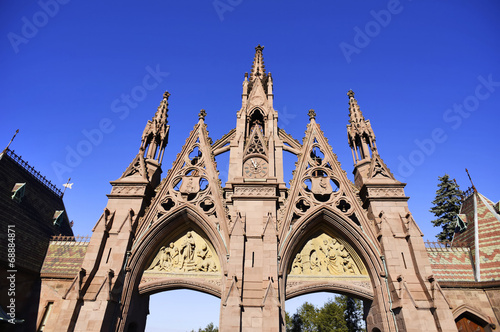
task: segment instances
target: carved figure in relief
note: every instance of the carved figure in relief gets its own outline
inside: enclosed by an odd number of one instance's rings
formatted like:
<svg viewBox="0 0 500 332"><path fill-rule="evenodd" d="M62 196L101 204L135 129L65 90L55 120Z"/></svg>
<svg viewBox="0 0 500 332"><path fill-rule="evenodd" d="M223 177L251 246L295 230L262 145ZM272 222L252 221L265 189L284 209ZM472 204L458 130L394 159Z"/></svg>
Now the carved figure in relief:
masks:
<svg viewBox="0 0 500 332"><path fill-rule="evenodd" d="M344 248L342 244L340 244L336 239L332 239L329 243L326 239L323 241L324 245L320 247L320 251L326 256L325 264L328 270L332 274L340 274L344 271L341 265L341 252Z"/></svg>
<svg viewBox="0 0 500 332"><path fill-rule="evenodd" d="M309 240L295 256L291 264L289 275L298 275L305 276L309 275L322 276L341 276L350 275L354 276L361 275L366 275L365 269L362 269L341 241L325 234L322 234Z"/></svg>
<svg viewBox="0 0 500 332"><path fill-rule="evenodd" d="M166 249L166 251L168 255L168 260L172 267L178 267L179 265L179 249L176 247L175 246L173 242L171 242L169 246L170 247Z"/></svg>
<svg viewBox="0 0 500 332"><path fill-rule="evenodd" d="M197 265L199 271L208 272L215 272L217 271L217 267L214 262L211 254L206 243L202 244L202 249L198 250L197 255L198 260Z"/></svg>
<svg viewBox="0 0 500 332"><path fill-rule="evenodd" d="M316 250L312 250L310 254L310 268L312 272L321 272L320 261L317 254Z"/></svg>
<svg viewBox="0 0 500 332"><path fill-rule="evenodd" d="M292 264L292 272L295 274L302 274L302 268L303 270L302 263L302 258L300 253L297 253L297 254Z"/></svg>
<svg viewBox="0 0 500 332"><path fill-rule="evenodd" d="M328 259L327 265L330 273L335 274L356 274L355 266L351 256L347 251L344 246L335 239L332 239L329 244L327 240L323 240L326 247L326 251L323 247L319 248L324 252Z"/></svg>
<svg viewBox="0 0 500 332"><path fill-rule="evenodd" d="M343 269L345 273L352 274L356 274L356 273L352 259L349 257L345 257L343 261Z"/></svg>
<svg viewBox="0 0 500 332"><path fill-rule="evenodd" d="M184 267L185 262L189 263L194 261L194 257L196 245L195 241L191 232L188 232L180 250L183 259L181 268L182 267Z"/></svg>
<svg viewBox="0 0 500 332"><path fill-rule="evenodd" d="M162 270L165 264L166 259L167 259L165 250L165 246L162 246L159 251L159 252L148 269L146 270L154 270L152 269L158 270Z"/></svg>
<svg viewBox="0 0 500 332"><path fill-rule="evenodd" d="M166 246L161 247L150 265L146 270L148 271L177 272L219 272L218 262L208 245L202 238L192 231L188 231L184 236Z"/></svg>

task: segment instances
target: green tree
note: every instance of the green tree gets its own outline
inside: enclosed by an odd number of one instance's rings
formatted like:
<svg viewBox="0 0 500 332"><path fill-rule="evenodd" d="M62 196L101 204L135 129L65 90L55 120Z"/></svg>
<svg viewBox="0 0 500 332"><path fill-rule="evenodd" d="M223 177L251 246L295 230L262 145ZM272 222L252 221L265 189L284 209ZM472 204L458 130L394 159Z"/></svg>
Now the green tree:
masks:
<svg viewBox="0 0 500 332"><path fill-rule="evenodd" d="M344 297L346 303L345 307L344 316L346 323L347 330L350 332L358 332L364 330L363 325L363 306L361 300L354 299L349 297Z"/></svg>
<svg viewBox="0 0 500 332"><path fill-rule="evenodd" d="M348 332L345 319L344 320L345 303L344 296L339 296L335 300L329 299L319 311L317 316L316 327L315 331L322 332Z"/></svg>
<svg viewBox="0 0 500 332"><path fill-rule="evenodd" d="M313 305L307 302L297 309L297 312L291 316L286 312L286 332L353 332L364 331L363 327L362 312L362 301L345 296L337 296L336 298L328 300L321 308L317 308Z"/></svg>
<svg viewBox="0 0 500 332"><path fill-rule="evenodd" d="M302 306L298 308L297 312L292 318L293 321L296 321L296 323L300 323L300 327L301 327L300 331L305 332L313 332L317 330L315 330L317 319L318 313L318 309L313 305L307 302L305 302ZM297 315L299 317L294 317Z"/></svg>
<svg viewBox="0 0 500 332"><path fill-rule="evenodd" d="M211 322L204 328L203 329L201 328L198 329L198 332L217 332L219 331L217 326L213 326L215 325ZM196 332L195 330L191 330L191 332Z"/></svg>
<svg viewBox="0 0 500 332"><path fill-rule="evenodd" d="M295 313L292 317L293 318L289 318L287 327L287 331L294 332L302 332L303 322L299 314Z"/></svg>
<svg viewBox="0 0 500 332"><path fill-rule="evenodd" d="M436 235L437 239L442 242L452 240L455 230L456 217L460 210L462 192L460 190L457 184L449 179L449 175L445 174L444 176L437 178L440 182L438 185L438 189L436 192L436 198L432 201L433 207L429 210L438 218L431 221L435 227L442 227L442 231Z"/></svg>

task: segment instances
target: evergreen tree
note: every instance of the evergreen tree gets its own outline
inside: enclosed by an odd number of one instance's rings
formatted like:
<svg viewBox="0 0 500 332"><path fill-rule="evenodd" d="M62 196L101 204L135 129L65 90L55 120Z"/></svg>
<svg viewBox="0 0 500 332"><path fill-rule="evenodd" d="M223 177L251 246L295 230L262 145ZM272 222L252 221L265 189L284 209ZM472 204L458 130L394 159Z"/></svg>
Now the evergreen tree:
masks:
<svg viewBox="0 0 500 332"><path fill-rule="evenodd" d="M316 323L316 327L315 331L322 332L349 332L347 328L345 318L344 320L345 302L344 296L340 296L334 299L336 300L329 299L319 311L317 317Z"/></svg>
<svg viewBox="0 0 500 332"><path fill-rule="evenodd" d="M297 309L297 313L293 316L293 321L300 324L300 331L305 332L313 332L317 331L315 327L317 322L318 310L315 306L307 302L305 302L302 306ZM297 315L299 317L294 317Z"/></svg>
<svg viewBox="0 0 500 332"><path fill-rule="evenodd" d="M294 332L302 332L303 327L303 323L301 318L299 314L295 313L289 321L290 325L287 325L287 331Z"/></svg>
<svg viewBox="0 0 500 332"><path fill-rule="evenodd" d="M435 227L442 226L442 231L436 235L437 239L442 242L452 240L455 231L456 217L460 210L461 202L461 192L457 184L449 179L449 177L446 173L443 177L437 177L440 182L438 185L438 189L436 192L436 198L432 203L434 206L429 210L438 218L431 221Z"/></svg>
<svg viewBox="0 0 500 332"><path fill-rule="evenodd" d="M363 318L362 310L363 312L362 304L361 300L357 300L349 297L344 296L345 300L345 307L344 316L346 323L347 330L350 332L359 332L364 330L362 326Z"/></svg>
<svg viewBox="0 0 500 332"><path fill-rule="evenodd" d="M219 331L217 326L213 326L215 325L213 323L209 323L204 329L200 328L199 327L198 332L217 332ZM191 332L195 332L195 330L191 330Z"/></svg>

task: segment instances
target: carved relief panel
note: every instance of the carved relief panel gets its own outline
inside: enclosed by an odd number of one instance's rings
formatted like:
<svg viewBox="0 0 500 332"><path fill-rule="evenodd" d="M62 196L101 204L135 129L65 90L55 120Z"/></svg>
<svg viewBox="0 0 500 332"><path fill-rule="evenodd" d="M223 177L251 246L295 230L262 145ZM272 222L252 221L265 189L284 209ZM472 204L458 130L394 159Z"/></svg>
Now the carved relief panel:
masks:
<svg viewBox="0 0 500 332"><path fill-rule="evenodd" d="M153 274L201 274L207 274L218 275L220 271L220 267L219 260L212 246L208 241L193 230L189 230L179 237L165 242L155 255L151 263L147 265L145 270L144 275Z"/></svg>
<svg viewBox="0 0 500 332"><path fill-rule="evenodd" d="M358 256L348 243L337 237L333 237L325 233L321 233L309 239L299 251L295 254L294 259L289 269L289 276L323 276L327 277L338 276L349 277L364 276L368 276L367 270Z"/></svg>

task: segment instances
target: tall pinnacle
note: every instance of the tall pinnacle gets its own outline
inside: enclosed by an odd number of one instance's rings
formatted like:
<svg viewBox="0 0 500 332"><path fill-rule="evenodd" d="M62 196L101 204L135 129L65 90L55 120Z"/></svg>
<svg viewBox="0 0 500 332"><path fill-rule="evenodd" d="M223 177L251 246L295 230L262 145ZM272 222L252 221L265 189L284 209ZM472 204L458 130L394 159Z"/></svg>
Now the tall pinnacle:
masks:
<svg viewBox="0 0 500 332"><path fill-rule="evenodd" d="M365 122L365 120L356 99L354 97L354 92L350 89L347 94L349 97L349 114L350 118L349 122L352 124L358 124L361 122Z"/></svg>
<svg viewBox="0 0 500 332"><path fill-rule="evenodd" d="M254 81L256 77L258 77L262 80L265 76L265 69L262 50L263 51L264 47L259 44L256 48L255 46L256 53L255 54L250 77L250 81Z"/></svg>
<svg viewBox="0 0 500 332"><path fill-rule="evenodd" d="M355 165L359 161L371 158L370 151L373 153L377 153L375 142L375 136L371 126L370 121L365 119L355 98L353 90L349 90L347 94L349 98L349 123L347 126L348 140L353 152L353 157Z"/></svg>
<svg viewBox="0 0 500 332"><path fill-rule="evenodd" d="M155 159L161 163L162 153L166 146L168 138L169 127L167 123L168 113L168 99L171 94L167 91L163 94L163 98L159 106L153 119L148 121L144 130L141 141L141 146L140 150L146 153L145 158L148 159Z"/></svg>

